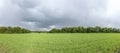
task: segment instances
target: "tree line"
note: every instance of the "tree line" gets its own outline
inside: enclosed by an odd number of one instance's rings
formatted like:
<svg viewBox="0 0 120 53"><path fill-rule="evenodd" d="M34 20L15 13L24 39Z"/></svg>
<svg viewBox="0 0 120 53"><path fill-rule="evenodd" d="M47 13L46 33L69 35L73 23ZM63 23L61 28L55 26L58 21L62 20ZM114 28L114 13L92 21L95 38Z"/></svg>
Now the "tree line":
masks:
<svg viewBox="0 0 120 53"><path fill-rule="evenodd" d="M55 28L49 31L49 33L120 33L120 29L115 28L101 27L98 26L94 27L83 27L77 26L79 27L66 27L59 29Z"/></svg>
<svg viewBox="0 0 120 53"><path fill-rule="evenodd" d="M8 27L1 26L0 29L0 33L30 33L31 31L27 29L19 27L12 27L8 26Z"/></svg>

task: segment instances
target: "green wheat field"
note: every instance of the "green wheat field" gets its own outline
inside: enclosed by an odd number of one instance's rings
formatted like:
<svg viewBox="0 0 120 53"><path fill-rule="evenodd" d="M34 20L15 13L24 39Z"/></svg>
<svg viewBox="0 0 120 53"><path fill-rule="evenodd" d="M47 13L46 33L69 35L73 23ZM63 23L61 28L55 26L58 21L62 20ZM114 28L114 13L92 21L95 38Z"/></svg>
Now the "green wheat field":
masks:
<svg viewBox="0 0 120 53"><path fill-rule="evenodd" d="M120 51L120 34L118 33L29 33L27 34L0 34L0 53L119 53Z"/></svg>

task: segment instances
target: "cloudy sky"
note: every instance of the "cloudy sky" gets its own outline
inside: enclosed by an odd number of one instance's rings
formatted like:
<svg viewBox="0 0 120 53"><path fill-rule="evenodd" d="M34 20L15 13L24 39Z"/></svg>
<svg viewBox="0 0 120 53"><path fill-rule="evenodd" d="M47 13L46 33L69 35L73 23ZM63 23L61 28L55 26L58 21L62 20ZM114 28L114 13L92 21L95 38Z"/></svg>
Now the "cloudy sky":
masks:
<svg viewBox="0 0 120 53"><path fill-rule="evenodd" d="M106 27L104 26L112 27L116 27L120 28L120 0L0 0L0 26L19 26L33 30L45 30L50 29L56 27L56 28L60 28L66 26L99 26Z"/></svg>

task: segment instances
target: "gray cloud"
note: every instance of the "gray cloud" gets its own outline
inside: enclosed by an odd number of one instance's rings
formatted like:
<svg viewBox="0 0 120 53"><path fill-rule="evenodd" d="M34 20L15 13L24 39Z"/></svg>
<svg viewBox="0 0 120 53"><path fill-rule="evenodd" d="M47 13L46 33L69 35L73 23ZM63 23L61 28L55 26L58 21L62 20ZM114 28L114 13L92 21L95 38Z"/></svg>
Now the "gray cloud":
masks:
<svg viewBox="0 0 120 53"><path fill-rule="evenodd" d="M120 26L119 22L118 17L120 17L120 16L116 16L116 18L109 18L109 16L107 16L107 12L108 8L107 7L108 3L107 5L108 0L8 0L10 1L6 0L0 0L0 25L9 26L19 26L27 28L33 30L46 30L54 27L61 28L59 27L70 26L109 26L118 27Z"/></svg>

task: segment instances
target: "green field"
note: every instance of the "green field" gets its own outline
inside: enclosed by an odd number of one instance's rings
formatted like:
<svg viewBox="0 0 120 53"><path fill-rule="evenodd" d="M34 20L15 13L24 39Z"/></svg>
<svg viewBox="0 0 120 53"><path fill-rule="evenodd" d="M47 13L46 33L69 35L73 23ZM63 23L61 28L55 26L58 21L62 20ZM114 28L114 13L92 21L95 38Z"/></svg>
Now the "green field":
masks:
<svg viewBox="0 0 120 53"><path fill-rule="evenodd" d="M97 33L99 34L95 33L90 33L86 34L88 33L83 34L75 33L72 34L68 33L69 34L65 33L53 33L55 34L49 33L32 33L28 34L0 34L0 53L119 53L120 51L120 34L118 33Z"/></svg>

